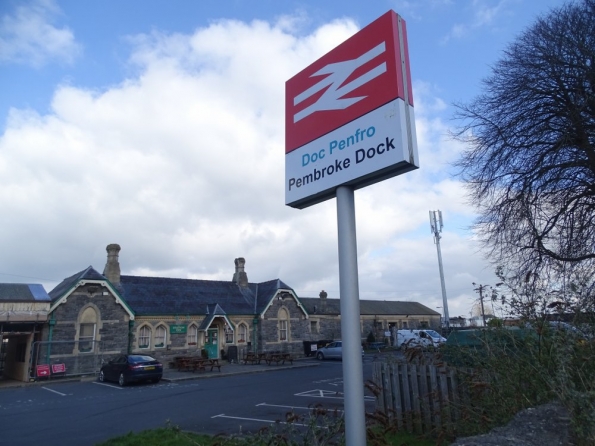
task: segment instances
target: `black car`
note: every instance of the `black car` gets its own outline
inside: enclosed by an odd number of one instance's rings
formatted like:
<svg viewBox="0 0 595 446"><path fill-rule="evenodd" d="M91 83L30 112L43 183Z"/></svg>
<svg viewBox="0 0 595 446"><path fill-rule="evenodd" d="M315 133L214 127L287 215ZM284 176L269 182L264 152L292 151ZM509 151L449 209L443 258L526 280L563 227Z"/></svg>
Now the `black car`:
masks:
<svg viewBox="0 0 595 446"><path fill-rule="evenodd" d="M121 387L131 382L147 380L157 382L162 378L163 372L163 365L151 356L143 355L120 355L102 366L98 378L99 382L108 381L117 381Z"/></svg>

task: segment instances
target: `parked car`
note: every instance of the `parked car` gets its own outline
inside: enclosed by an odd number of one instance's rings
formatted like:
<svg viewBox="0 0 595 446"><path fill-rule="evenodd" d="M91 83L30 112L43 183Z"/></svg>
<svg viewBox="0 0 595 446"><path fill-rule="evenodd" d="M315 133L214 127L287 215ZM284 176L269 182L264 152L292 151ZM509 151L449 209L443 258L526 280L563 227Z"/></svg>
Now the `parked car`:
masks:
<svg viewBox="0 0 595 446"><path fill-rule="evenodd" d="M439 347L447 340L435 331L430 329L410 330L403 329L397 331L395 345L400 348L419 347L425 348L432 347Z"/></svg>
<svg viewBox="0 0 595 446"><path fill-rule="evenodd" d="M317 360L329 359L342 359L342 341L333 341L327 345L318 349L316 355ZM363 359L364 353L363 346L361 349L361 354Z"/></svg>
<svg viewBox="0 0 595 446"><path fill-rule="evenodd" d="M590 336L574 325L561 321L549 321L548 324L550 333L555 336L561 339L569 341L571 340L579 344L583 344L588 342L590 340Z"/></svg>
<svg viewBox="0 0 595 446"><path fill-rule="evenodd" d="M98 379L100 382L109 381L115 381L121 386L125 386L127 383L146 380L156 382L161 380L163 373L163 365L153 357L145 355L120 355L102 366L99 373Z"/></svg>

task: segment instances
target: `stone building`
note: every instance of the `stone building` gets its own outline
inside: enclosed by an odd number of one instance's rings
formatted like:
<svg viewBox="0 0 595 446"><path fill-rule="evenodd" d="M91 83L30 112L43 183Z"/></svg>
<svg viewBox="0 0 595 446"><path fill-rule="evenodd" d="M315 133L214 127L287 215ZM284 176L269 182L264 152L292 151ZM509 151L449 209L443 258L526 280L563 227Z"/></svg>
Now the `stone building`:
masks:
<svg viewBox="0 0 595 446"><path fill-rule="evenodd" d="M107 245L107 260L102 274L90 266L65 279L49 293L45 318L33 345L29 372L33 375L38 365L50 365L71 374L96 373L104 359L124 352L145 353L166 362L179 355L206 355L212 358L240 359L247 350L262 352L283 351L299 356L304 354L305 341L341 339L339 299L328 299L325 291L317 298L299 298L292 288L279 279L254 284L248 280L243 257L235 259L235 270L231 280L226 281L134 276L122 275L119 261L120 245ZM439 325L440 314L418 303L362 300L360 305L362 341L372 332L377 340L383 340L387 332L395 328L435 327Z"/></svg>
<svg viewBox="0 0 595 446"><path fill-rule="evenodd" d="M43 340L66 341L71 343L52 347L53 352L69 353L72 366L80 368L85 355L91 358L90 352L109 355L125 352L147 353L163 360L181 354L205 354L211 357L227 356L230 347L237 357L249 348L260 351L280 350L295 353L302 351L303 342L309 331L308 315L292 289L279 279L258 283L249 283L243 258L235 259L235 272L231 281L224 281L132 276L121 275L119 261L120 245L112 244L107 247L107 261L102 275L90 267L66 279L48 294L51 298L50 319L57 321L53 327L49 327Z"/></svg>
<svg viewBox="0 0 595 446"><path fill-rule="evenodd" d="M433 310L417 302L392 301L360 300L360 331L362 335L362 341L366 341L370 333L377 342L390 342L392 331L396 329L440 328L440 313ZM336 339L340 337L341 330L340 321L340 299L327 299L327 293L323 290L317 298L309 298L301 297L300 300L309 315L311 337L326 339Z"/></svg>

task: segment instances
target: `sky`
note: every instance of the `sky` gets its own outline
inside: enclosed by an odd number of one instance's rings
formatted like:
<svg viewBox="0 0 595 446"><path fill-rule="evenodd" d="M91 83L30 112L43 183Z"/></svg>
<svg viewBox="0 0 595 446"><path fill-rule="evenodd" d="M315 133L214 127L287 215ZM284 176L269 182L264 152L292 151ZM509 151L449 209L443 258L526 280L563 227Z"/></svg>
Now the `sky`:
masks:
<svg viewBox="0 0 595 446"><path fill-rule="evenodd" d="M122 274L231 281L236 257L245 257L248 279L255 283L280 278L302 297L316 297L324 289L330 298L340 298L336 199L299 210L285 206L284 82L390 9L401 15L407 24L420 168L355 192L360 299L415 301L443 314L443 303L436 245L430 229L429 210L441 210L444 224L440 241L449 315L468 317L478 297L473 284L494 285L497 280L470 227L477 216L453 167L465 146L448 135L460 123L453 119L456 103L467 103L482 92L482 82L507 46L539 16L564 3L560 0L283 0L126 0L0 0L0 283L41 283L49 293L64 278L91 266L102 273L108 244L119 243Z"/></svg>

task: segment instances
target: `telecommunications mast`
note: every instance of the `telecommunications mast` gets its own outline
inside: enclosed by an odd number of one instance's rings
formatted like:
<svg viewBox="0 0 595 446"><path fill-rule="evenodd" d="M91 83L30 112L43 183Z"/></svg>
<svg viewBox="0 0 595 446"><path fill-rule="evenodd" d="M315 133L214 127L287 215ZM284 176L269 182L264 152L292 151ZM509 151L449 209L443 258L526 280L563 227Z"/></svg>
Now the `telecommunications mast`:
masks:
<svg viewBox="0 0 595 446"><path fill-rule="evenodd" d="M437 249L438 260L443 300L444 317L444 321L447 331L449 328L449 318L448 307L445 284L440 245L440 233L442 232L443 224L441 210L429 211L431 230L434 236L434 241L436 245Z"/></svg>

